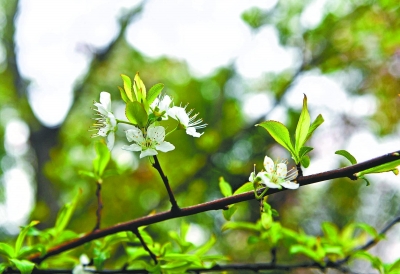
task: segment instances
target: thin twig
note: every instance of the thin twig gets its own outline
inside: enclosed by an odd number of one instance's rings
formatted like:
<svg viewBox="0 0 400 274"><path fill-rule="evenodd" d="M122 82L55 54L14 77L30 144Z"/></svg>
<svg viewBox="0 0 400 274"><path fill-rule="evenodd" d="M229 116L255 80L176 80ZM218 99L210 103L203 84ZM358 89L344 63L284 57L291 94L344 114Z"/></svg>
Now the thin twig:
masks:
<svg viewBox="0 0 400 274"><path fill-rule="evenodd" d="M96 215L97 219L96 220L96 224L93 230L94 231L100 229L101 221L101 217L103 205L102 203L101 192L102 184L101 180L100 180L96 182L97 187L96 191L97 201L97 206Z"/></svg>
<svg viewBox="0 0 400 274"><path fill-rule="evenodd" d="M143 247L149 254L152 259L157 266L158 262L156 255L150 250L140 233L138 229L136 228L137 229L133 229L132 231L137 237L140 241Z"/></svg>
<svg viewBox="0 0 400 274"><path fill-rule="evenodd" d="M171 211L179 211L180 209L176 201L171 188L169 184L168 178L165 175L161 167L157 157L158 156L154 155L153 158L155 162L154 163L152 166L157 170L161 177L169 196L170 201L172 206Z"/></svg>
<svg viewBox="0 0 400 274"><path fill-rule="evenodd" d="M45 255L41 257L40 253L32 255L29 260L38 263L51 256L56 255L96 239L109 235L123 231L130 231L136 228L143 226L157 223L171 219L192 215L212 210L220 210L229 205L241 202L255 199L254 190L236 195L218 199L200 204L183 208L178 211L170 211L162 212L115 225L104 229L100 229L64 243L49 249ZM332 179L348 177L358 172L387 163L400 159L400 150L395 152L383 155L379 157L347 167L298 178L297 182L302 186ZM269 189L265 195L269 195L288 190L286 189ZM260 194L264 189L259 189Z"/></svg>

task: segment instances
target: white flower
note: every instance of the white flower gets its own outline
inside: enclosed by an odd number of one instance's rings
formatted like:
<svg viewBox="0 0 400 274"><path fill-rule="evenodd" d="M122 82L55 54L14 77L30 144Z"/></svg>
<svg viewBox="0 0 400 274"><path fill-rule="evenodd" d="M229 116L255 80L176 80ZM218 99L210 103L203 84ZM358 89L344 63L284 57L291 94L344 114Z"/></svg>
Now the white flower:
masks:
<svg viewBox="0 0 400 274"><path fill-rule="evenodd" d="M157 97L153 102L150 107L156 117L161 117L163 121L168 119L168 117L167 113L172 102L172 100L168 95L164 95L161 99L161 97L159 98Z"/></svg>
<svg viewBox="0 0 400 274"><path fill-rule="evenodd" d="M135 127L126 131L126 136L129 142L134 142L134 144L127 146L123 146L122 149L132 151L141 151L140 158L156 155L158 154L156 150L159 150L163 152L167 152L173 150L175 147L171 143L164 141L165 135L165 128L161 126L156 126L152 125L148 127L146 136L144 138L143 132L139 128Z"/></svg>
<svg viewBox="0 0 400 274"><path fill-rule="evenodd" d="M92 135L92 137L103 136L101 137L106 137L108 149L111 151L114 145L115 139L115 132L117 129L117 122L115 117L111 111L111 95L107 92L100 92L100 103L95 102L94 104L97 108L97 114L101 117L95 118L96 122L93 126L97 133Z"/></svg>
<svg viewBox="0 0 400 274"><path fill-rule="evenodd" d="M198 114L198 113L194 115L191 117L190 116L193 111L193 109L188 112L187 113L185 108L179 107L174 106L168 110L168 115L172 118L176 120L180 123L179 126L184 129L186 129L186 133L194 137L199 137L204 133L199 133L195 130L197 129L206 127L206 124L200 125L203 121L202 119L195 120Z"/></svg>
<svg viewBox="0 0 400 274"><path fill-rule="evenodd" d="M261 181L259 182L269 188L277 188L281 190L282 186L289 189L297 189L300 185L291 181L296 180L298 173L297 169L291 169L288 174L287 167L286 163L282 162L275 165L272 159L265 155L264 162L265 171L259 172L256 177L253 171L250 175L249 180L253 181L257 178Z"/></svg>
<svg viewBox="0 0 400 274"><path fill-rule="evenodd" d="M92 266L88 266L89 262L90 264L90 259L84 254L83 253L80 257L80 264L74 267L73 271L72 269L72 274L89 274L94 272L91 272L95 270L96 269ZM87 270L93 270L91 271L85 271Z"/></svg>

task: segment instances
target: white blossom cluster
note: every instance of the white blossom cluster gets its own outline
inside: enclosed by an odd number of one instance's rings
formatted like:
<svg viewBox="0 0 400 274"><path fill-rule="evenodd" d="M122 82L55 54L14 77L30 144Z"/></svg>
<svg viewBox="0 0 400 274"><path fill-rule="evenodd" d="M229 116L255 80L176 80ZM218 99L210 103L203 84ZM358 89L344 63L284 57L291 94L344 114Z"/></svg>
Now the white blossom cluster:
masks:
<svg viewBox="0 0 400 274"><path fill-rule="evenodd" d="M172 150L176 147L170 143L165 141L166 132L164 127L156 124L158 122L154 122L145 128L140 128L132 124L132 129L126 130L126 137L129 142L134 142L130 145L121 148L130 151L140 152L140 158L157 155L157 151L167 152ZM167 95L156 97L150 106L150 114L152 114L160 120L166 120L172 118L178 122L177 129L184 129L188 135L195 137L200 137L203 133L197 132L197 129L203 128L207 125L202 123L202 119L196 119L198 114L192 115L193 110L186 111L186 107L176 106L172 106L172 99ZM98 132L92 135L94 137L101 136L106 137L107 145L110 151L113 147L115 142L115 134L119 120L117 120L111 110L111 95L107 92L101 92L100 97L100 103L95 102L93 106L97 107L96 112L99 117L95 119L94 129Z"/></svg>

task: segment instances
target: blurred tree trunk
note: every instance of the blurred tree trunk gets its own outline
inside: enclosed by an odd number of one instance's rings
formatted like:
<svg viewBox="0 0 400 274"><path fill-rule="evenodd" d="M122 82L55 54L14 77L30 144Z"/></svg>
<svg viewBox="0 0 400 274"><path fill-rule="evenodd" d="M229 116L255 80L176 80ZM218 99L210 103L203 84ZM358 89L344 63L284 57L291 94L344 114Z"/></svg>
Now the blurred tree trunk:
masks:
<svg viewBox="0 0 400 274"><path fill-rule="evenodd" d="M33 212L34 217L40 217L41 222L40 226L44 227L54 223L56 215L59 209L58 201L58 194L55 187L52 184L44 175L42 171L45 164L49 159L49 152L57 143L57 139L59 128L48 128L41 125L34 116L31 109L23 109L20 106L18 110L31 130L30 143L31 147L35 153L36 157L36 163L31 164L36 167L35 177L36 181L36 200L39 204L39 208L35 208ZM18 67L16 54L15 35L16 30L15 25L15 21L18 15L19 9L19 1L11 1L5 4L6 14L6 24L4 28L3 38L6 51L7 61L7 69L10 70L13 77L14 87L16 95L16 107L23 105L24 107L27 105L19 102L27 100L27 81L21 75ZM43 211L44 208L49 209Z"/></svg>

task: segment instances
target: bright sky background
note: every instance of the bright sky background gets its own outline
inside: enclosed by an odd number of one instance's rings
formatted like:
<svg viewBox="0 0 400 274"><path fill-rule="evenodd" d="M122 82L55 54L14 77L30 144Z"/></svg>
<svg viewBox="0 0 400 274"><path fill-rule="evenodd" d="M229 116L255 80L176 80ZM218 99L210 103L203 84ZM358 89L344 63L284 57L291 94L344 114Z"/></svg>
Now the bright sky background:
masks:
<svg viewBox="0 0 400 274"><path fill-rule="evenodd" d="M150 57L170 56L188 63L191 71L196 75L209 75L218 67L233 64L244 78L254 79L269 71L279 72L295 65L299 55L296 50L279 46L274 27L264 27L258 32L253 32L240 18L241 13L248 8L255 6L265 9L273 8L277 0L249 1L227 0L187 0L159 1L149 0L146 4L140 18L130 25L127 31L127 40L134 47ZM117 1L103 0L33 0L20 0L20 12L16 22L17 29L16 38L18 49L18 64L23 76L31 81L29 88L29 98L36 116L46 125L54 126L62 122L70 106L73 86L77 78L86 72L90 59L85 51L86 47L103 48L115 37L118 27L117 19L123 9L137 5L141 1L121 0ZM307 94L313 118L319 113L323 113L325 118L324 129L319 132L324 144L315 144L316 151L324 145L324 154L331 154L338 149L348 149L361 161L399 149L400 145L399 139L391 136L380 141L368 133L368 129L361 131L350 139L346 147L335 148L335 140L330 128L335 127L335 118L340 113L354 113L361 118L366 116L376 108L374 97L349 98L335 79L320 76L317 70L301 77L286 96L285 103L293 107L301 108L303 93ZM21 183L7 184L7 204L0 207L0 214L24 222L28 207L18 207L14 202L15 194L21 195L22 186L30 177L12 169L5 179L9 181L18 179ZM326 0L318 0L313 2L300 18L304 26L311 27L317 25L322 15L322 7ZM260 105L271 104L271 99L266 95L257 94L246 99L243 106L250 117L263 114L250 111ZM314 162L319 162L307 170L306 174L314 173L333 168L338 161L317 153ZM17 121L13 121L11 134L30 133ZM267 118L284 121L285 115L279 107ZM25 199L31 201L32 197Z"/></svg>

